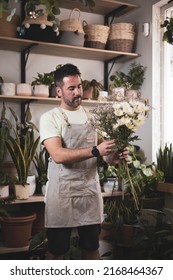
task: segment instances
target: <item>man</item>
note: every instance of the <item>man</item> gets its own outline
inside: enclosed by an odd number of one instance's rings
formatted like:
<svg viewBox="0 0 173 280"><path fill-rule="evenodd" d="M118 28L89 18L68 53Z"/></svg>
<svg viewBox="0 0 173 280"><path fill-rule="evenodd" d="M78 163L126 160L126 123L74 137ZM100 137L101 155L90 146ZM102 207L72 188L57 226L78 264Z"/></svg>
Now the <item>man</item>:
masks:
<svg viewBox="0 0 173 280"><path fill-rule="evenodd" d="M47 231L49 259L63 259L64 254L68 251L70 244L70 237L73 228L77 228L79 236L79 243L82 253L82 259L99 259L99 252L98 254L100 226L103 220L103 205L97 169L97 156L108 156L114 154L115 140L105 141L97 145L97 140L96 133L88 119L88 114L81 105L81 102L83 93L81 79L81 75L77 67L71 64L66 64L55 71L55 82L57 95L61 98L61 102L60 106L53 109L42 115L40 121L40 132L41 142L43 143L50 155L48 175L49 179L46 193L45 224Z"/></svg>

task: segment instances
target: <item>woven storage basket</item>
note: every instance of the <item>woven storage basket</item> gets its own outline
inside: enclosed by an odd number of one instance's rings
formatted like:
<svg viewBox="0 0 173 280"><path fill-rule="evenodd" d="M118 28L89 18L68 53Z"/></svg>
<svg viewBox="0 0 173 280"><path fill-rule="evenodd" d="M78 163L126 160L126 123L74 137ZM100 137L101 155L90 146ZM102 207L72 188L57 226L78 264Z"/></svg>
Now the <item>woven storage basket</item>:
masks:
<svg viewBox="0 0 173 280"><path fill-rule="evenodd" d="M98 25L94 24L96 25L85 25L83 26L85 34L85 39L84 46L87 47L95 48L104 49L109 35L109 30L111 29L107 26L102 25Z"/></svg>
<svg viewBox="0 0 173 280"><path fill-rule="evenodd" d="M132 52L134 43L135 35L134 29L134 25L126 23L118 23L116 24L112 24L110 27L110 31L108 40L107 45L107 49L112 50L126 52Z"/></svg>
<svg viewBox="0 0 173 280"><path fill-rule="evenodd" d="M123 30L130 31L134 31L134 25L130 23L114 23L116 24L111 24L111 30Z"/></svg>
<svg viewBox="0 0 173 280"><path fill-rule="evenodd" d="M60 21L60 23L59 30L62 31L69 31L76 32L84 34L84 32L82 24L80 20L80 10L76 8L75 8L70 12L69 19L64 20ZM78 18L72 18L72 13L75 11L77 11L79 15L78 14Z"/></svg>
<svg viewBox="0 0 173 280"><path fill-rule="evenodd" d="M11 38L15 37L16 38L18 34L17 33L17 28L20 24L20 20L19 16L15 15L13 16L11 21L9 23L6 19L9 14L7 12L3 12L2 18L0 18L0 36L9 37L13 37Z"/></svg>

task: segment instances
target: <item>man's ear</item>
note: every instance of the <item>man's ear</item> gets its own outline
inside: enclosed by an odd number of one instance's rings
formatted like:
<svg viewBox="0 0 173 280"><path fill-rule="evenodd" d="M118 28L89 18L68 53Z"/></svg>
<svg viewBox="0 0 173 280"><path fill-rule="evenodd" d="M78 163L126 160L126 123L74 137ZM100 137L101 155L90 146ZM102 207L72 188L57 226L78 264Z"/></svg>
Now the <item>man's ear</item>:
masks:
<svg viewBox="0 0 173 280"><path fill-rule="evenodd" d="M56 87L56 93L58 97L61 97L61 88L60 87Z"/></svg>

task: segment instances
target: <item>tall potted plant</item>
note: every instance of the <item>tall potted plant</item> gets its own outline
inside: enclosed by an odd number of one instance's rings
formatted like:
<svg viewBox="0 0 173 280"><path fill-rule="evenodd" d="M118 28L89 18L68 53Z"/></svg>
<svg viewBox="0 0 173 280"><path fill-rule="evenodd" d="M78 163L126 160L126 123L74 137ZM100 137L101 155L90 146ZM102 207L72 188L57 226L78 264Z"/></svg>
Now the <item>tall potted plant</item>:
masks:
<svg viewBox="0 0 173 280"><path fill-rule="evenodd" d="M25 116L24 123L20 123L17 116L14 111L10 108L12 114L16 122L16 127L13 127L14 136L10 135L6 141L6 145L9 152L16 168L17 172L17 180L15 185L15 189L16 195L19 199L28 199L29 195L29 187L27 183L27 178L29 174L32 161L33 161L39 141L39 136L35 139L34 131L38 129L36 127L31 121L31 114L30 109L28 104L27 107L25 111Z"/></svg>

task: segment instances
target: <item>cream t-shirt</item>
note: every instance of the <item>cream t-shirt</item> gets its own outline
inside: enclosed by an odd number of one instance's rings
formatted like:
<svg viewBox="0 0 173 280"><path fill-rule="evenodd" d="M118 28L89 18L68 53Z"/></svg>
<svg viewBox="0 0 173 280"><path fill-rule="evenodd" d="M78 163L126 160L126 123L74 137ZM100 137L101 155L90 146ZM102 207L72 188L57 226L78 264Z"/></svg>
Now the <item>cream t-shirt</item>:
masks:
<svg viewBox="0 0 173 280"><path fill-rule="evenodd" d="M54 108L43 114L40 119L40 139L41 143L46 139L54 137L62 137L64 136L67 125L66 121L65 121L61 111L57 108ZM88 117L83 107L81 105L79 109L75 111L71 111L60 108L64 112L68 119L68 122L72 124L82 124L86 123Z"/></svg>

